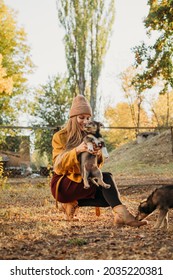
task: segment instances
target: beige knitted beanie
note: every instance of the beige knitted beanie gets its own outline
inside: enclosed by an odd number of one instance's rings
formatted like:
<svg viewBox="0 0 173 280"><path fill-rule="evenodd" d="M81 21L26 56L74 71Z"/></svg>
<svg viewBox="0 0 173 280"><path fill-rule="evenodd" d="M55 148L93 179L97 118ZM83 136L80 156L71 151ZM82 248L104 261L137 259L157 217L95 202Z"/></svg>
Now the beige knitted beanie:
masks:
<svg viewBox="0 0 173 280"><path fill-rule="evenodd" d="M85 114L90 115L91 117L92 113L92 110L90 105L86 98L82 95L77 95L73 100L72 105L70 111L70 118L78 115Z"/></svg>

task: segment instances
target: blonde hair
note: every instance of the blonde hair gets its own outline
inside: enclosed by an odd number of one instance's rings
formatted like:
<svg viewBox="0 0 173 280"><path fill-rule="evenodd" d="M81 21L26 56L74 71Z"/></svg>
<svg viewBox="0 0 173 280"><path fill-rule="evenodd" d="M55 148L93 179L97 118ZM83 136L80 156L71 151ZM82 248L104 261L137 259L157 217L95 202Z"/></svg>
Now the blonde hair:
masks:
<svg viewBox="0 0 173 280"><path fill-rule="evenodd" d="M81 144L82 140L83 140L84 134L79 127L77 120L77 116L74 116L69 119L65 127L64 128L67 133L67 140L66 149L64 150L68 151L76 147L80 144Z"/></svg>
<svg viewBox="0 0 173 280"><path fill-rule="evenodd" d="M76 116L74 116L69 119L67 123L63 128L64 132L68 133L67 134L67 140L65 150L60 153L56 158L55 162L54 163L54 168L62 168L62 159L66 152L71 150L79 145L80 145L83 140L84 134L79 127Z"/></svg>

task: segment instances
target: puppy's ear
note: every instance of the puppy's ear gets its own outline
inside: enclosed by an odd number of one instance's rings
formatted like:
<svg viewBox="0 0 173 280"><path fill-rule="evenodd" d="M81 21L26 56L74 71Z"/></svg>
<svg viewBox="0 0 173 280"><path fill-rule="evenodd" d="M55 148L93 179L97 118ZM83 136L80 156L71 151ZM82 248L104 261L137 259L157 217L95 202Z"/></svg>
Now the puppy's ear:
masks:
<svg viewBox="0 0 173 280"><path fill-rule="evenodd" d="M143 199L140 203L146 202L147 201L146 197L145 199Z"/></svg>
<svg viewBox="0 0 173 280"><path fill-rule="evenodd" d="M147 199L145 199L141 201L140 204L141 207L145 207L147 204Z"/></svg>
<svg viewBox="0 0 173 280"><path fill-rule="evenodd" d="M97 122L99 123L99 127L104 127L104 126L101 122Z"/></svg>

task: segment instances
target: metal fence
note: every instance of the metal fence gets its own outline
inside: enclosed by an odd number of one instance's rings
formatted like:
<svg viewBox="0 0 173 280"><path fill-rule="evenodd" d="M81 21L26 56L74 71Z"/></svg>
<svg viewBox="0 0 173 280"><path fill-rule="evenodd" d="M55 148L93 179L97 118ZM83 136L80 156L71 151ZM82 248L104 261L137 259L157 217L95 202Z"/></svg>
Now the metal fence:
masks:
<svg viewBox="0 0 173 280"><path fill-rule="evenodd" d="M49 176L52 171L52 167L51 152L52 152L51 141L53 134L61 128L59 127L40 127L36 126L34 127L12 126L0 126L0 166L2 171L3 167L3 175L1 171L1 174L1 175L9 177L25 177L29 176L33 178L43 176ZM114 130L124 131L123 132L124 135L129 134L126 132L133 131L134 133L134 140L136 137L138 142L145 140L156 135L159 131L166 130L170 130L171 134L171 138L172 156L173 154L173 127L172 126L168 127L139 127L141 128L133 127L104 127L105 131L102 133L108 135ZM133 140L127 137L126 142ZM112 142L111 145L116 144Z"/></svg>

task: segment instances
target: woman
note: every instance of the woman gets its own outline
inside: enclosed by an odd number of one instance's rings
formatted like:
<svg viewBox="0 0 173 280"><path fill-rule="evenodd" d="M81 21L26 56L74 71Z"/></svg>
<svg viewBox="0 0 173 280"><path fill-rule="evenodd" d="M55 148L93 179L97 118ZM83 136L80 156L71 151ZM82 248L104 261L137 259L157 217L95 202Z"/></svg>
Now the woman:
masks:
<svg viewBox="0 0 173 280"><path fill-rule="evenodd" d="M80 171L79 155L83 152L87 151L87 147L83 140L84 135L85 137L84 128L89 121L92 115L92 110L87 100L82 95L78 95L73 100L69 115L70 117L68 122L64 128L54 134L52 142L53 151L54 174L51 183L51 190L55 199L60 202L62 210L66 213L68 219L73 219L75 211L77 207L87 206L106 207L111 207L113 211L115 224L120 225L127 225L137 227L144 225L147 221L137 221L122 203L115 183L111 174L107 172L102 173L104 182L112 186L108 189L102 187L98 187L91 182L91 188L85 189L84 186ZM100 167L103 163L103 157L100 149L96 148L95 149L94 153L96 153L98 158L98 166Z"/></svg>

